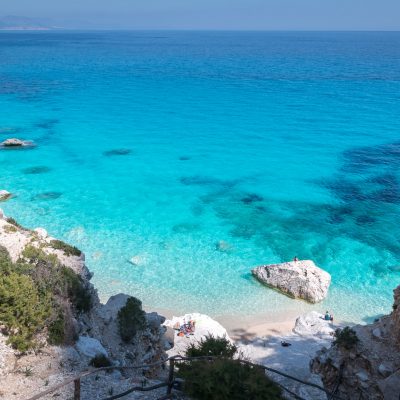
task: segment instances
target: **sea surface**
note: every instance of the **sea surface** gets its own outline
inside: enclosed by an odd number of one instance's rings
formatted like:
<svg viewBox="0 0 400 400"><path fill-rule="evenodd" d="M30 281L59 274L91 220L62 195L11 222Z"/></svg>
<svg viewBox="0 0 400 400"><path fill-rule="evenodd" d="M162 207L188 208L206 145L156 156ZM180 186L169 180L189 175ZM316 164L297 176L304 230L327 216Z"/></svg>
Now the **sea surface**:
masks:
<svg viewBox="0 0 400 400"><path fill-rule="evenodd" d="M49 233L82 248L102 300L121 291L139 297L147 307L170 309L182 312L200 311L213 316L223 315L246 316L258 313L268 315L312 308L321 311L328 309L343 321L366 321L391 310L392 290L400 281L400 33L272 32L4 32L0 33L0 140L12 137L33 140L38 146L23 150L0 150L0 187L16 195L0 207L27 227L45 226ZM312 307L268 289L253 279L250 272L253 266L290 260L295 256L313 261L333 275L328 299Z"/></svg>

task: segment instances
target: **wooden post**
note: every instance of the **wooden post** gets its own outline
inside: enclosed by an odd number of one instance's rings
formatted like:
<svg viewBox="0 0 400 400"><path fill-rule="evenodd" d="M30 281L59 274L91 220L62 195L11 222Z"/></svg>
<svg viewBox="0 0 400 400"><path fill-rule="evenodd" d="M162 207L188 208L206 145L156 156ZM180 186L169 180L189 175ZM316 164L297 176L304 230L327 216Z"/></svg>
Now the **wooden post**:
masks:
<svg viewBox="0 0 400 400"><path fill-rule="evenodd" d="M175 360L174 359L170 359L169 364L169 374L168 379L167 394L171 394L172 392L173 385L174 381L174 364Z"/></svg>
<svg viewBox="0 0 400 400"><path fill-rule="evenodd" d="M80 394L81 394L80 378L76 378L78 379L74 380L74 400L80 400L81 398Z"/></svg>

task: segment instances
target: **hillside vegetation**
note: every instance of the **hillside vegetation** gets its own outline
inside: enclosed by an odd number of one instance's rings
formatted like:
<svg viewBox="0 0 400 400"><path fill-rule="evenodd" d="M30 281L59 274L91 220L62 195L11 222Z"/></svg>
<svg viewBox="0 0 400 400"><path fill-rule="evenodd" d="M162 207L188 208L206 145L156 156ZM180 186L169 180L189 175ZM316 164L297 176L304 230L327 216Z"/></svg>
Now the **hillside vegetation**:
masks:
<svg viewBox="0 0 400 400"><path fill-rule="evenodd" d="M39 347L47 342L51 344L65 344L74 342L76 334L73 324L73 315L90 310L91 304L91 295L86 289L82 278L71 269L62 265L55 254L46 254L42 249L29 244L24 249L18 261L13 263L6 248L0 246L0 323L3 331L8 337L8 343L18 350L22 352Z"/></svg>

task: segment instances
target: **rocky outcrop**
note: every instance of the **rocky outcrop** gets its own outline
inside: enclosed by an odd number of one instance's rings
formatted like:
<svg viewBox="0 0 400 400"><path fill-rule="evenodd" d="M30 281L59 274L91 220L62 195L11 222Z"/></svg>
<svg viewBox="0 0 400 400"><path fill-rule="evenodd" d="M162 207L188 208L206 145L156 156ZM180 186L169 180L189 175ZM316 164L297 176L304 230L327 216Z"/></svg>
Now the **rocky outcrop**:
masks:
<svg viewBox="0 0 400 400"><path fill-rule="evenodd" d="M352 327L359 340L357 344L348 348L335 344L318 352L311 365L313 371L320 374L326 388L331 391L341 377L337 395L344 399L398 400L400 395L400 285L394 291L394 299L393 312L389 315L376 320L373 324L363 326L359 325Z"/></svg>
<svg viewBox="0 0 400 400"><path fill-rule="evenodd" d="M14 147L30 147L34 146L34 143L30 141L25 141L20 139L14 138L10 138L0 143L1 148L2 147L9 147L7 148Z"/></svg>
<svg viewBox="0 0 400 400"><path fill-rule="evenodd" d="M12 195L11 193L6 190L0 190L0 201L5 201L9 199Z"/></svg>
<svg viewBox="0 0 400 400"><path fill-rule="evenodd" d="M311 303L315 303L321 301L326 297L331 281L331 277L329 273L316 266L312 260L303 260L276 264L264 265L253 269L252 274L263 283L272 288L276 289L289 296L295 298L303 299Z"/></svg>
<svg viewBox="0 0 400 400"><path fill-rule="evenodd" d="M6 249L13 263L24 258L23 252L29 247L38 249L53 260L55 255L59 263L81 276L84 290L91 298L91 308L82 312L64 315L70 322L72 337L79 339L63 347L47 345L45 340L41 341L43 345L39 352L28 351L22 354L11 348L7 343L7 336L3 334L0 323L0 397L19 399L25 399L38 392L42 391L45 386L63 382L71 373L76 374L87 369L92 358L100 354L106 356L113 365L130 366L152 363L166 357L165 348L166 344L164 334L166 329L162 324L165 319L156 313L145 313L145 322L130 342L124 342L119 334L118 311L123 307L130 296L122 294L111 297L106 304L101 304L96 290L90 282L92 276L85 264L84 254L68 245L54 239L42 227L31 230L22 227L14 220L5 216L0 209L0 246ZM107 389L115 384L118 391L124 385L123 376L118 371L105 377L108 387L99 388L98 384L92 386L104 390L102 397L107 397ZM146 379L158 375L160 368L146 370ZM21 377L22 371L26 370L28 375L32 369L32 377ZM93 389L90 393L82 399L93 399ZM141 370L139 379L144 379ZM68 398L69 394L60 398ZM46 368L49 364L53 368Z"/></svg>
<svg viewBox="0 0 400 400"><path fill-rule="evenodd" d="M324 315L314 311L305 314L300 316L296 319L295 326L293 329L293 332L301 336L310 336L322 338L330 338L334 335L334 330L333 326L331 322L324 319Z"/></svg>
<svg viewBox="0 0 400 400"><path fill-rule="evenodd" d="M193 343L197 343L201 340L210 335L217 337L225 337L231 341L225 328L212 318L206 315L198 313L193 313L191 314L185 314L184 316L176 317L174 316L171 320L167 320L163 323L169 330L169 334L173 339L173 348L168 353L169 357L177 354L184 355L188 346ZM178 336L179 328L184 324L188 323L193 321L195 326L193 334Z"/></svg>

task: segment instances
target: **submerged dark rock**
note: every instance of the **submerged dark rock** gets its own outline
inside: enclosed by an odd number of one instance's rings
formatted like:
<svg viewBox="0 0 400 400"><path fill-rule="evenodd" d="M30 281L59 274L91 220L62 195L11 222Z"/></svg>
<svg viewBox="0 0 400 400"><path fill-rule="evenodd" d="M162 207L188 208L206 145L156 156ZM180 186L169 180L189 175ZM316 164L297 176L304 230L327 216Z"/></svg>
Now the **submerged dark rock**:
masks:
<svg viewBox="0 0 400 400"><path fill-rule="evenodd" d="M108 157L117 156L129 155L132 151L130 149L126 149L123 148L119 149L115 149L103 152L103 155Z"/></svg>
<svg viewBox="0 0 400 400"><path fill-rule="evenodd" d="M246 204L250 204L256 202L260 202L264 200L263 197L259 196L259 195L254 193L250 193L241 199L242 204L243 203Z"/></svg>
<svg viewBox="0 0 400 400"><path fill-rule="evenodd" d="M52 129L55 125L59 123L61 121L58 119L46 119L48 120L43 120L35 124L35 127L42 129Z"/></svg>
<svg viewBox="0 0 400 400"><path fill-rule="evenodd" d="M25 174L39 174L46 173L51 171L51 168L46 166L36 166L34 167L26 168L21 171Z"/></svg>
<svg viewBox="0 0 400 400"><path fill-rule="evenodd" d="M63 195L62 194L61 192L44 192L34 196L32 199L35 200L54 200L59 198Z"/></svg>

